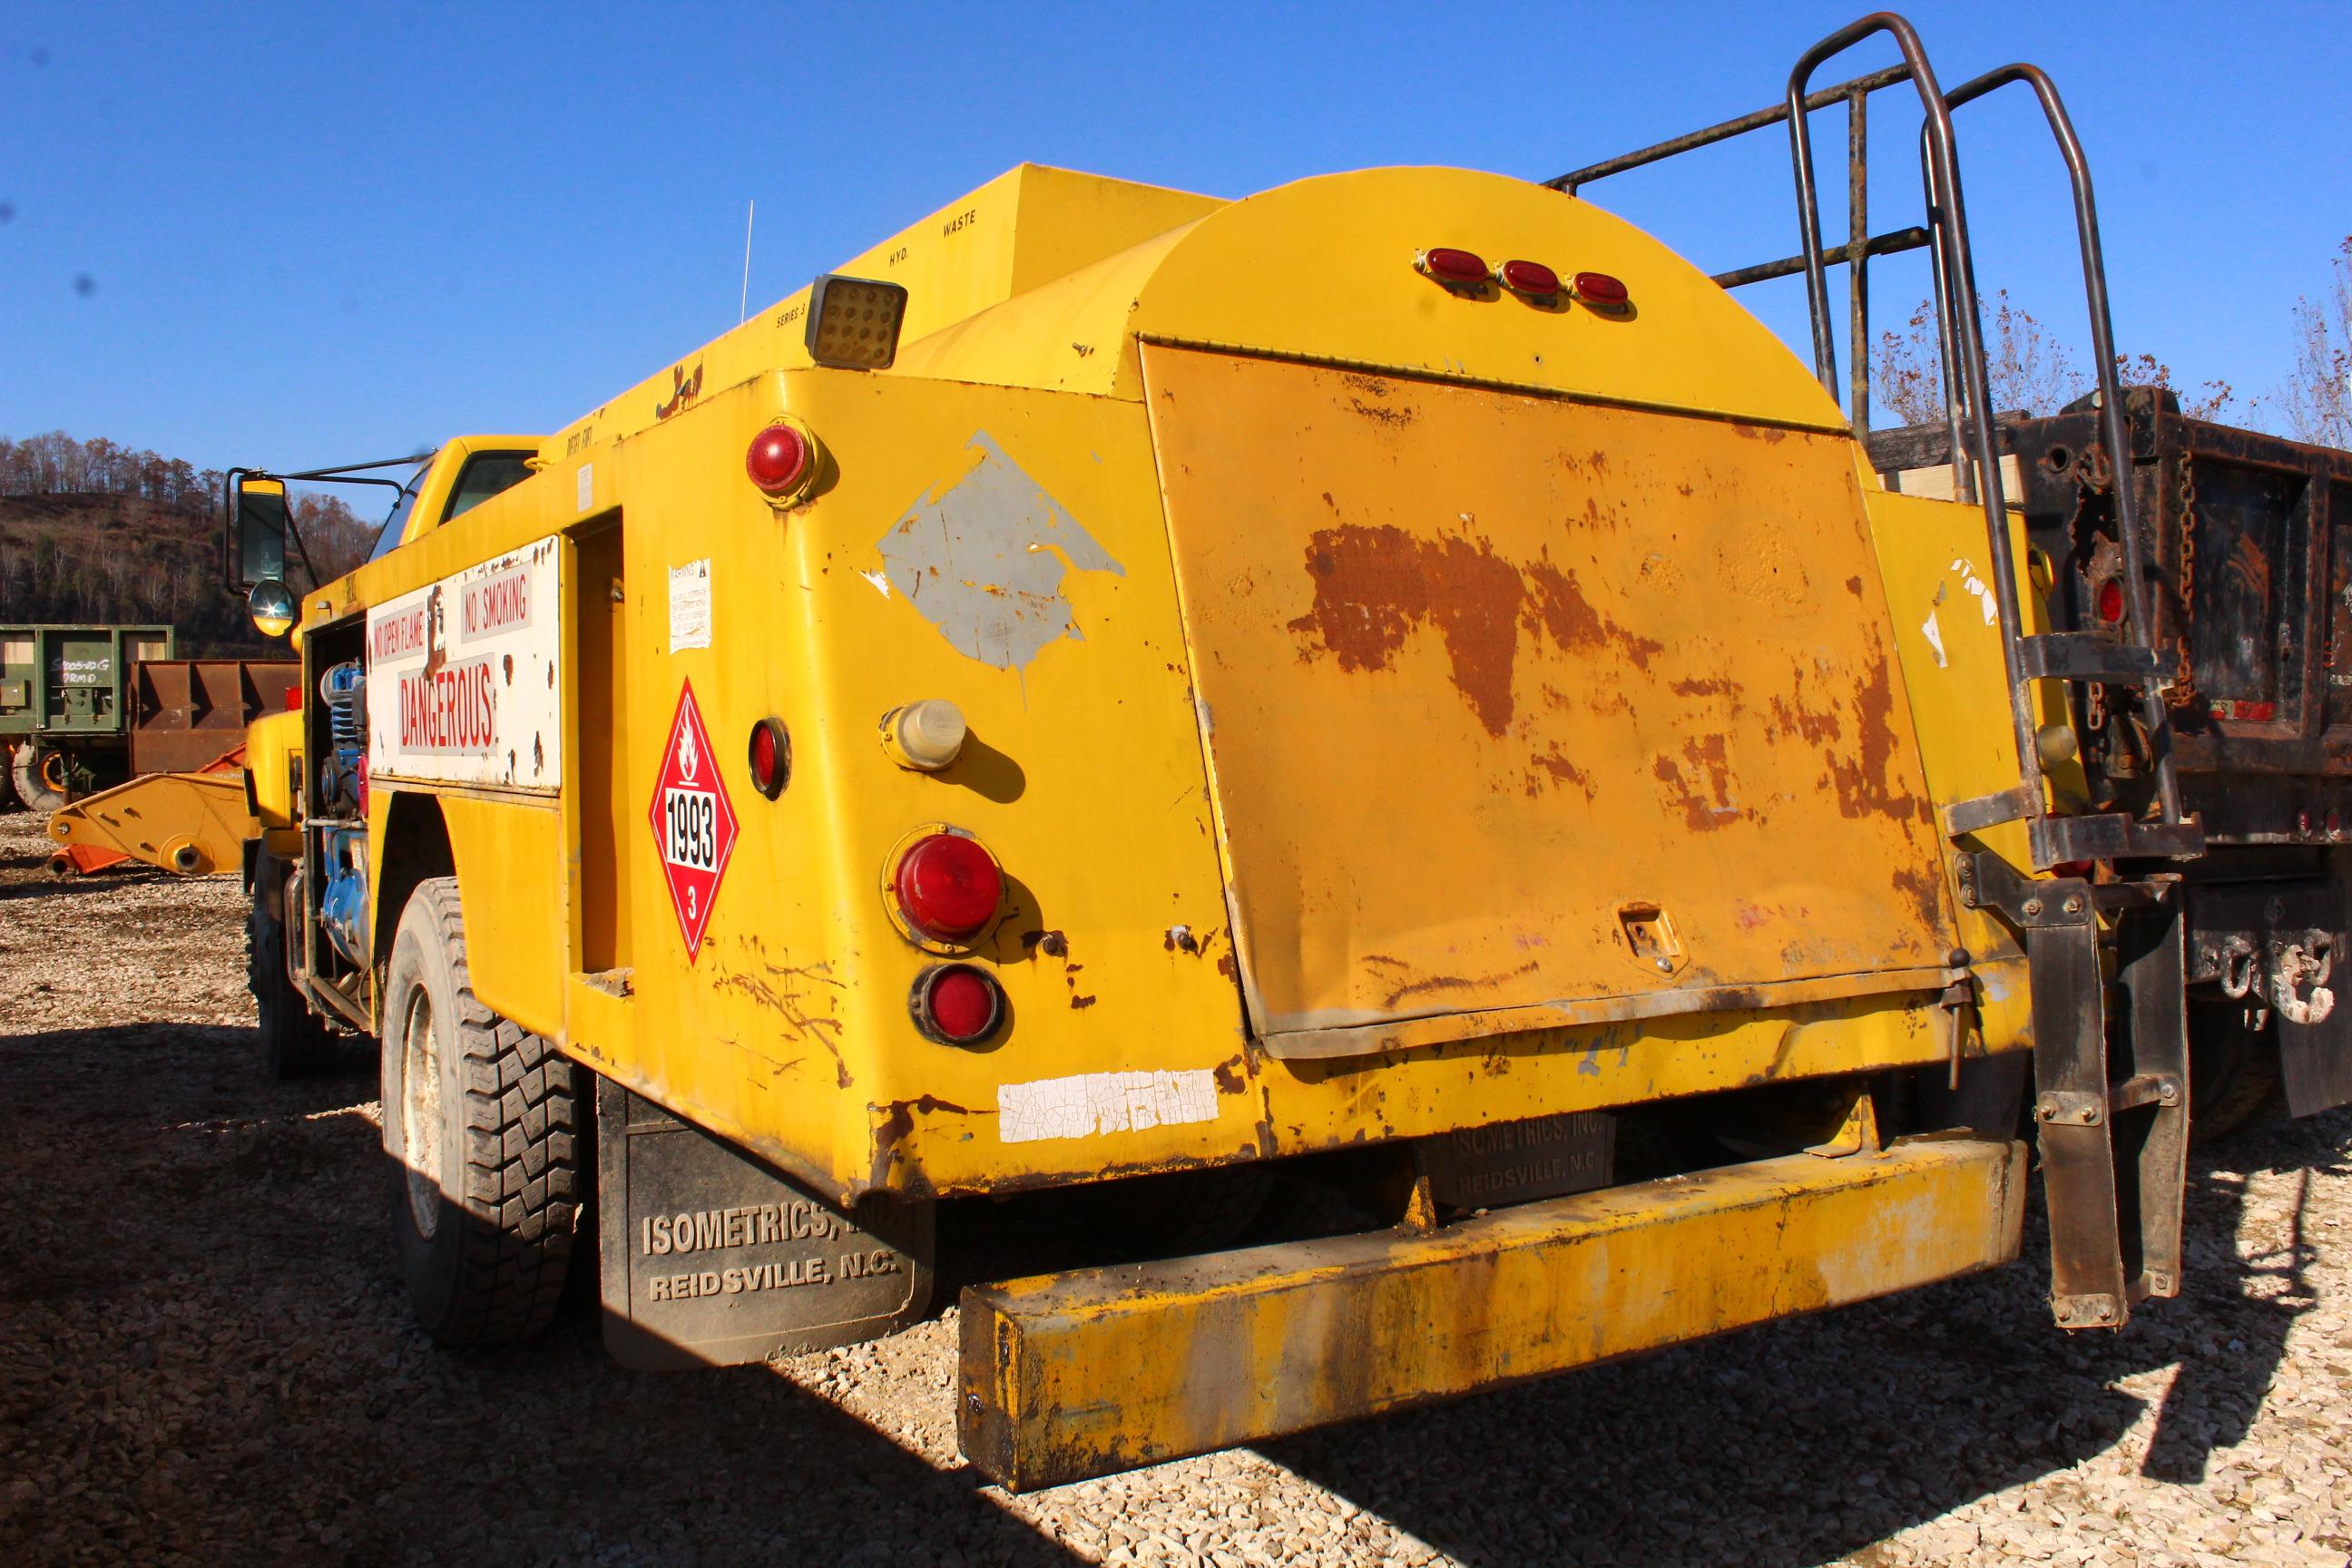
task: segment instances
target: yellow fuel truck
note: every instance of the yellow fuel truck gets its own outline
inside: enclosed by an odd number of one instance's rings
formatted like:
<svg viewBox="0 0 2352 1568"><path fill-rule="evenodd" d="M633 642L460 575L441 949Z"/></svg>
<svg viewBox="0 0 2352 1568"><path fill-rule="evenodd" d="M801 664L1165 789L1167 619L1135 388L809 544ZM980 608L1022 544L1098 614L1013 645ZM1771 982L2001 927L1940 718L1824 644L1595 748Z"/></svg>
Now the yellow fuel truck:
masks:
<svg viewBox="0 0 2352 1568"><path fill-rule="evenodd" d="M1027 1489L1408 1405L1950 1278L2016 1255L2034 1128L2053 1217L2053 1310L2064 1327L2119 1326L2142 1299L2175 1294L2187 1103L2179 868L2200 841L2172 785L2143 579L2118 625L2066 630L2063 575L2003 500L1972 310L1948 309L1963 502L1891 491L1832 389L1705 272L1560 184L1431 167L1345 173L1229 201L1025 164L930 216L552 434L453 439L414 482L375 560L293 603L279 478L234 477L229 572L299 644L304 703L250 731L252 980L272 1061L302 1071L352 1033L381 1042L387 1208L421 1324L450 1344L533 1333L573 1268L596 1268L608 1344L631 1365L720 1364L879 1335L930 1311L942 1239L1048 1235L1052 1266L1003 1280L961 1267L961 1441L985 1473ZM1938 274L1973 300L1947 103L1923 59L1830 93L1899 85L1927 106ZM2139 796L2094 798L2076 731L2085 692L2154 721ZM1828 267L1816 220L1801 226L1821 325Z"/></svg>

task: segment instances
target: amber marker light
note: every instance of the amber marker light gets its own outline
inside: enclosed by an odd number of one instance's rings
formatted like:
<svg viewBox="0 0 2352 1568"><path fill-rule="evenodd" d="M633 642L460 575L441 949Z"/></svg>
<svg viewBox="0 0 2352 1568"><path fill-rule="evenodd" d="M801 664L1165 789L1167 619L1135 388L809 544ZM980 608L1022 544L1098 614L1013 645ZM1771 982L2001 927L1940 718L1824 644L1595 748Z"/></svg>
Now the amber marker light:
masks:
<svg viewBox="0 0 2352 1568"><path fill-rule="evenodd" d="M808 310L804 342L814 363L834 368L880 370L893 363L908 294L902 285L827 274L814 280Z"/></svg>

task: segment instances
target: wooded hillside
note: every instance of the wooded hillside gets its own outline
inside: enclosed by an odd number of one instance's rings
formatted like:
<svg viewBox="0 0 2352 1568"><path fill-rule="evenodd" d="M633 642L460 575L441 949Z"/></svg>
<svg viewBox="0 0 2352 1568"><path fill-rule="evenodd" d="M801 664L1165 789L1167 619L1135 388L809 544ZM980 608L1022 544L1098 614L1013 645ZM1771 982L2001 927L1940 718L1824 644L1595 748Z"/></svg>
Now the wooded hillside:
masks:
<svg viewBox="0 0 2352 1568"><path fill-rule="evenodd" d="M55 431L16 441L0 437L0 622L163 623L176 626L184 656L257 656L286 647L254 633L241 600L221 586L221 473L100 438L84 441ZM294 519L321 578L331 580L363 559L375 531L338 498L298 495ZM297 557L289 562L297 592L313 585Z"/></svg>

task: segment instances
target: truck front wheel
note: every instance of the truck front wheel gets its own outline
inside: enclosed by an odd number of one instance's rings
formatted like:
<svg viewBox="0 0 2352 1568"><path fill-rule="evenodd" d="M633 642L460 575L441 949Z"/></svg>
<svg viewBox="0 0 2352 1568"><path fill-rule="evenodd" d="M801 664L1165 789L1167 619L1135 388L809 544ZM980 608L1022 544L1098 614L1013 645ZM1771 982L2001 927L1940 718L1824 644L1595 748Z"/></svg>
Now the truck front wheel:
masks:
<svg viewBox="0 0 2352 1568"><path fill-rule="evenodd" d="M289 948L282 911L289 902L299 902L299 883L292 882L287 862L265 852L257 857L247 930L249 988L256 1001L259 1036L266 1069L272 1079L289 1079L324 1072L335 1065L336 1042L322 1020L310 1010L289 974Z"/></svg>
<svg viewBox="0 0 2352 1568"><path fill-rule="evenodd" d="M576 1069L544 1040L486 1008L471 989L457 880L440 877L420 882L407 902L394 937L383 1015L382 1105L390 1212L403 1272L419 1324L441 1344L474 1345L522 1340L542 1328L557 1306L572 1256L581 1198Z"/></svg>

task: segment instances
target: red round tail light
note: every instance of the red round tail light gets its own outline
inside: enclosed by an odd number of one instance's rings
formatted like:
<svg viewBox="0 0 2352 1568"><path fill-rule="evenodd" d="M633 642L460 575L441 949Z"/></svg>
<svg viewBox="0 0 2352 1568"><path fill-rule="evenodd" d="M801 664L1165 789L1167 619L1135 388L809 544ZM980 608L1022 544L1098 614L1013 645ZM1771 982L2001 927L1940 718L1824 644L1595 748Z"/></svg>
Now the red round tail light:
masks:
<svg viewBox="0 0 2352 1568"><path fill-rule="evenodd" d="M2096 612L2100 620L2110 625L2120 624L2124 619L2126 609L2126 595L2118 579L2109 578L2098 585L2096 600Z"/></svg>
<svg viewBox="0 0 2352 1568"><path fill-rule="evenodd" d="M1545 264L1521 259L1506 261L1498 270L1497 276L1503 286L1522 296L1538 297L1557 295L1561 289L1560 280L1556 271Z"/></svg>
<svg viewBox="0 0 2352 1568"><path fill-rule="evenodd" d="M957 942L977 933L996 913L1003 896L1003 873L992 857L974 840L955 834L937 833L919 840L901 856L892 881L900 912L918 936L936 942Z"/></svg>
<svg viewBox="0 0 2352 1568"><path fill-rule="evenodd" d="M770 497L787 496L799 488L809 477L813 465L812 444L803 431L779 422L767 426L755 437L747 452L746 469L754 485Z"/></svg>
<svg viewBox="0 0 2352 1568"><path fill-rule="evenodd" d="M753 727L748 747L748 763L754 787L769 800L777 799L788 780L790 769L790 739L782 721L772 717L762 719Z"/></svg>
<svg viewBox="0 0 2352 1568"><path fill-rule="evenodd" d="M1441 247L1425 249L1417 259L1420 268L1432 278L1445 283L1462 285L1485 284L1490 276L1487 265L1477 254L1456 248Z"/></svg>
<svg viewBox="0 0 2352 1568"><path fill-rule="evenodd" d="M928 1037L945 1044L966 1046L981 1043L995 1033L1004 1020L1005 998L994 977L971 964L934 965L918 976L909 996L909 1011L919 1029Z"/></svg>
<svg viewBox="0 0 2352 1568"><path fill-rule="evenodd" d="M1605 307L1622 307L1628 302L1629 293L1625 284L1614 276L1594 272L1579 272L1573 278L1573 289L1576 299L1588 304Z"/></svg>

